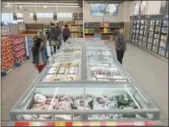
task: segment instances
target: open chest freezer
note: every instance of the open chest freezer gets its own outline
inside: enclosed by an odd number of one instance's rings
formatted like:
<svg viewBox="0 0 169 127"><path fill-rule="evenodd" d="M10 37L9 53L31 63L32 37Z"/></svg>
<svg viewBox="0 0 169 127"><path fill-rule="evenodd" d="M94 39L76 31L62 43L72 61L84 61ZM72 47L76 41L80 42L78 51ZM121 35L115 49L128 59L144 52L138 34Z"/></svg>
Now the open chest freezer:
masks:
<svg viewBox="0 0 169 127"><path fill-rule="evenodd" d="M123 82L134 82L134 80L129 73L125 70L123 66L121 66L119 62L111 57L96 57L88 56L86 60L87 80L98 81L106 81Z"/></svg>
<svg viewBox="0 0 169 127"><path fill-rule="evenodd" d="M56 59L53 59L52 63L50 63L50 65L46 67L42 73L38 77L38 78L34 81L38 83L53 82L70 81L74 81L81 80L81 59L70 57L56 57Z"/></svg>
<svg viewBox="0 0 169 127"><path fill-rule="evenodd" d="M159 120L160 115L160 111L156 106L143 91L139 91L135 84L129 83L122 83L118 84L114 83L95 84L89 82L82 84L63 85L58 83L57 85L53 85L45 84L47 85L33 87L27 90L26 92L12 109L10 112L10 119L13 121L128 121L132 120L134 121L155 120Z"/></svg>

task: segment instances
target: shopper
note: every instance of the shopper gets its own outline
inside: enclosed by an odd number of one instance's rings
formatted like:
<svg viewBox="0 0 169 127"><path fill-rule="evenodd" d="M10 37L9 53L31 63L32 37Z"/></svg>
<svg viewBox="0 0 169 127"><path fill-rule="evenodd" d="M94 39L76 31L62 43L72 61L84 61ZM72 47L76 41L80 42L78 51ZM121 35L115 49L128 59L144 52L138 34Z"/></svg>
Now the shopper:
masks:
<svg viewBox="0 0 169 127"><path fill-rule="evenodd" d="M70 36L70 31L68 27L68 25L65 25L64 29L63 30L63 35L64 43Z"/></svg>
<svg viewBox="0 0 169 127"><path fill-rule="evenodd" d="M59 43L59 37L61 33L61 31L58 25L56 27L54 23L51 23L51 29L50 33L49 38L50 45L54 47L54 53L56 53L56 46L58 50L59 46L60 48Z"/></svg>
<svg viewBox="0 0 169 127"><path fill-rule="evenodd" d="M41 38L37 38L34 43L33 47L32 48L33 63L35 67L36 68L37 68L39 73L41 73L41 72L44 68L47 63L48 57L45 43L43 39Z"/></svg>
<svg viewBox="0 0 169 127"><path fill-rule="evenodd" d="M115 30L115 45L117 57L117 59L122 65L122 61L123 59L124 53L126 50L126 44L124 40L124 36L121 32L120 34L120 29L118 28L116 29Z"/></svg>

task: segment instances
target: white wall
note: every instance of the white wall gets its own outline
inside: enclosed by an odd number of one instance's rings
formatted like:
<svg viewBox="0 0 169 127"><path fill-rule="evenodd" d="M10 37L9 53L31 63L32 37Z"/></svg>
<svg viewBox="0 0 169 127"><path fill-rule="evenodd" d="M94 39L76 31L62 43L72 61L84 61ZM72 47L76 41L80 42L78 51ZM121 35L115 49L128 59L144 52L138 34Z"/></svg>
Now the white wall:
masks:
<svg viewBox="0 0 169 127"><path fill-rule="evenodd" d="M161 5L161 1L147 1L147 15L159 14Z"/></svg>
<svg viewBox="0 0 169 127"><path fill-rule="evenodd" d="M34 22L33 18L30 17L30 13L32 13L36 12L35 8L29 8L31 7L27 8L26 7L27 11L23 11L17 10L18 13L23 13L24 19L26 23L35 23L35 20ZM69 7L71 8L66 7L68 8L59 7L57 10L57 12L64 13L69 13L67 12L74 13L80 13L82 12L82 8L73 8ZM42 13L52 13L56 12L56 8L53 7L47 8L46 9L41 7L40 9L40 6L37 10L37 12ZM54 18L38 18L37 22L40 23L48 23L52 21L53 22L54 22L56 21L52 19ZM13 13L16 11L12 8L2 8L2 12L7 13ZM74 19L70 18L58 18L57 22L60 21L71 21Z"/></svg>

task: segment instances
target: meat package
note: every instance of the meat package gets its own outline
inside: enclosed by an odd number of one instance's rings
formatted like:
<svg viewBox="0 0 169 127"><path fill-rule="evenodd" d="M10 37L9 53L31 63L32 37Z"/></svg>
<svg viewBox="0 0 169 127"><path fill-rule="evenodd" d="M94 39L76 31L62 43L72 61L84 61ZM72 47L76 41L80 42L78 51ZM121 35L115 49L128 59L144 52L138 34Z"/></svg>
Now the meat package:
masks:
<svg viewBox="0 0 169 127"><path fill-rule="evenodd" d="M98 95L86 94L85 96L81 95L72 96L70 95L59 95L57 94L56 96L50 95L45 95L41 93L35 93L33 97L31 102L27 108L29 110L39 111L40 110L47 110L51 111L58 110L69 110L67 111L74 110L97 110L124 109L137 109L139 108L135 102L133 100L128 93L124 92L123 93L110 96L102 95ZM148 116L135 114L136 115L130 114L125 114L120 114L94 114L88 115L88 119L91 120L96 120L100 119L104 120L109 119L115 119L113 120L120 119L131 119L133 118L144 119L148 118ZM35 114L31 115L27 115L25 114L17 118L23 120L52 120L52 115L50 114L43 114L37 115ZM76 114L76 115L71 114L69 115L64 114L58 115L60 114L54 114L55 118L53 119L60 120L81 120L82 118L81 119L82 116Z"/></svg>

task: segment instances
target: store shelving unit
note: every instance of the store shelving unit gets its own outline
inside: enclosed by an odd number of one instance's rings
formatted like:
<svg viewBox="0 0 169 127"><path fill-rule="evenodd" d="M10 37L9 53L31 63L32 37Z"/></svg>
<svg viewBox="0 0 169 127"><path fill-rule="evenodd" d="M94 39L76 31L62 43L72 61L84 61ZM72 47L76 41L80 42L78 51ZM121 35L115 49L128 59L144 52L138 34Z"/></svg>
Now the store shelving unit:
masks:
<svg viewBox="0 0 169 127"><path fill-rule="evenodd" d="M140 16L131 16L131 26L130 38L130 42L140 47L166 58L168 58L168 42L169 44L168 37L168 15L144 15Z"/></svg>
<svg viewBox="0 0 169 127"><path fill-rule="evenodd" d="M159 119L160 115L160 111L159 109L145 92L137 85L133 79L117 61L108 42L95 39L91 39L69 38L57 54L53 56L49 63L38 77L34 81L31 86L12 109L10 112L11 124L19 126L37 126L37 124L43 126L71 126L75 125L82 126L117 126L121 125L130 126L140 125L146 126L150 125L152 126L161 125ZM98 81L95 77L99 79Z"/></svg>
<svg viewBox="0 0 169 127"><path fill-rule="evenodd" d="M124 22L114 23L106 22L102 23L98 22L86 22L85 25L85 31L84 29L85 33L85 38L91 38L95 37L95 34L99 34L101 35L101 39L104 40L110 40L110 36L113 34L113 30L118 27L120 28L122 33L123 33L124 29Z"/></svg>

